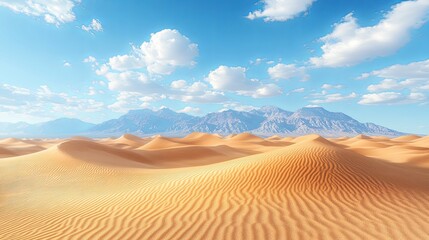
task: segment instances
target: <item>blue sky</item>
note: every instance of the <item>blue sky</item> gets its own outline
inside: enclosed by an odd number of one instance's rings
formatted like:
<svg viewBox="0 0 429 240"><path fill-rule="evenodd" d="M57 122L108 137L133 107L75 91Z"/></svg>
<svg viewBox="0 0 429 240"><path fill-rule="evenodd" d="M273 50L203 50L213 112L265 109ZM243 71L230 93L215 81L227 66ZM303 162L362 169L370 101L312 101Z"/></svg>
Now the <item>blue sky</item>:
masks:
<svg viewBox="0 0 429 240"><path fill-rule="evenodd" d="M72 117L95 123L120 116L131 109L142 108L158 109L164 107L195 115L226 109L247 110L266 105L273 105L292 111L307 106L321 106L331 111L341 111L363 122L372 122L401 131L429 134L429 0L403 1L335 0L196 1L192 0L176 1L156 0L138 1L62 0L0 0L0 117L2 122L37 122L63 117Z"/></svg>

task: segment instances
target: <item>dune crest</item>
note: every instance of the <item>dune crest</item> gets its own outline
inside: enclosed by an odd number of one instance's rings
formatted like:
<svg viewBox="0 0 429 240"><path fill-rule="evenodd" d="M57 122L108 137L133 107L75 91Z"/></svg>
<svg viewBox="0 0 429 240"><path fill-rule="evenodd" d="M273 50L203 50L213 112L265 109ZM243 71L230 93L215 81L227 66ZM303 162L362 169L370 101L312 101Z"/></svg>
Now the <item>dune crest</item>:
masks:
<svg viewBox="0 0 429 240"><path fill-rule="evenodd" d="M230 138L231 140L242 141L263 141L264 139L250 133L242 133L235 135Z"/></svg>

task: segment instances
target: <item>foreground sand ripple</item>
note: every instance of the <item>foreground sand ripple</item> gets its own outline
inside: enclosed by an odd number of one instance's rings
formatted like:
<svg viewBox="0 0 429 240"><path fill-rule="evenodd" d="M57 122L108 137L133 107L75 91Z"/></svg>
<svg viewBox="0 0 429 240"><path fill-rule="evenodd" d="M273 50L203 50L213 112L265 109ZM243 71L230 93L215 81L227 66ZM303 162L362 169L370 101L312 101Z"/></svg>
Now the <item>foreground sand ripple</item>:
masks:
<svg viewBox="0 0 429 240"><path fill-rule="evenodd" d="M429 235L429 171L427 167L429 149L422 146L425 139L412 136L395 139L374 138L361 136L351 139L328 140L316 135L284 139L279 138L263 139L247 134L226 138L201 134L193 134L183 139L156 138L152 139L140 139L128 135L123 138L99 140L74 139L61 142L45 150L30 154L0 159L0 239L426 239ZM397 152L412 151L413 157L421 157L419 163L407 157L391 161L382 154L379 145ZM163 148L163 142L169 146Z"/></svg>

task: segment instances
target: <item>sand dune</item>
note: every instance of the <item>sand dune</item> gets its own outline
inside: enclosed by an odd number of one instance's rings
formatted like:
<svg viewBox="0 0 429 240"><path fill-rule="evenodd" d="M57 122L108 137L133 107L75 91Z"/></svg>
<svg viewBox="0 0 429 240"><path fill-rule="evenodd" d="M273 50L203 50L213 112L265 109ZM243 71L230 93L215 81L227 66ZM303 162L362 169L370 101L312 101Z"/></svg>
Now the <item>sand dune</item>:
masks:
<svg viewBox="0 0 429 240"><path fill-rule="evenodd" d="M180 139L180 142L185 143L189 145L215 145L213 146L217 145L222 144L222 137L218 135L205 133L199 133L195 132L195 133L190 134L185 137L182 139Z"/></svg>
<svg viewBox="0 0 429 240"><path fill-rule="evenodd" d="M70 139L59 142L53 141L48 149L20 156L11 155L0 160L0 239L426 239L429 234L429 138L402 137L394 139L360 136L347 139L328 139L315 135L283 139L279 138L263 139L247 133L223 138L219 136L202 133L195 133L182 138L157 137L144 139L129 135L116 139L91 140L87 139ZM23 145L41 146L45 140L36 140L30 143L15 139L9 139L0 143L0 154L15 154L11 148Z"/></svg>
<svg viewBox="0 0 429 240"><path fill-rule="evenodd" d="M230 138L231 140L242 141L263 141L264 139L249 133L242 133L235 135Z"/></svg>
<svg viewBox="0 0 429 240"><path fill-rule="evenodd" d="M10 150L6 148L0 147L0 158L6 157L10 157L18 155L17 154Z"/></svg>
<svg viewBox="0 0 429 240"><path fill-rule="evenodd" d="M130 151L115 148L104 145L90 141L82 140L71 140L58 144L55 149L50 149L47 151L54 151L57 155L67 156L78 161L85 161L92 164L97 165L105 165L115 167L151 167L155 164L150 159L140 154Z"/></svg>
<svg viewBox="0 0 429 240"><path fill-rule="evenodd" d="M407 136L402 136L395 138L394 138L391 140L398 141L403 141L407 142L412 141L418 139L422 138L421 137L416 135L405 135Z"/></svg>
<svg viewBox="0 0 429 240"><path fill-rule="evenodd" d="M42 144L41 141L29 140L22 140L14 138L9 138L5 139L1 139L0 142L0 158L15 156L23 155L37 152L46 149L46 145L52 146L52 144L48 143L46 143Z"/></svg>
<svg viewBox="0 0 429 240"><path fill-rule="evenodd" d="M186 145L186 144L177 139L164 137L160 136L157 136L144 145L138 148L140 150L145 150L162 149L187 146Z"/></svg>
<svg viewBox="0 0 429 240"><path fill-rule="evenodd" d="M272 141L278 141L282 140L282 137L278 135L275 135L265 138L265 140Z"/></svg>

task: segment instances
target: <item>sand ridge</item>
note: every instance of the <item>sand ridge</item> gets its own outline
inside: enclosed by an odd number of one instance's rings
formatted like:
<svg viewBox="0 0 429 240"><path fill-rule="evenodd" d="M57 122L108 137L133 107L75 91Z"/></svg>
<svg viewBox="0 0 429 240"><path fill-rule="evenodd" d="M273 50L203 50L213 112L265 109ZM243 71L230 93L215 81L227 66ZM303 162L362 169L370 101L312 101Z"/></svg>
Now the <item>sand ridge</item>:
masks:
<svg viewBox="0 0 429 240"><path fill-rule="evenodd" d="M364 136L349 138L327 139L317 135L282 138L278 136L264 139L247 133L225 137L203 133L194 133L182 138L155 137L144 138L128 135L113 139L74 138L59 140L26 140L14 139L0 140L0 227L0 239L425 239L429 234L429 137L407 136L394 139ZM40 147L39 151L15 151L20 148Z"/></svg>

